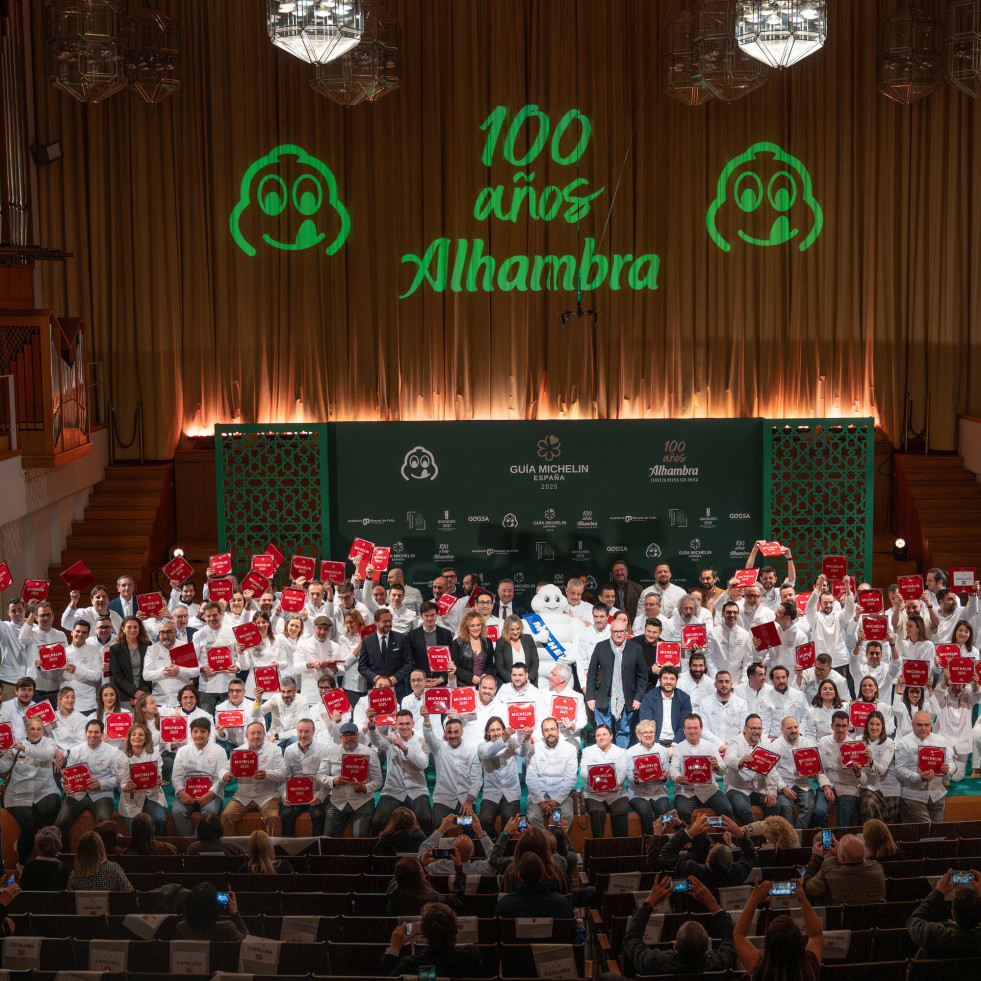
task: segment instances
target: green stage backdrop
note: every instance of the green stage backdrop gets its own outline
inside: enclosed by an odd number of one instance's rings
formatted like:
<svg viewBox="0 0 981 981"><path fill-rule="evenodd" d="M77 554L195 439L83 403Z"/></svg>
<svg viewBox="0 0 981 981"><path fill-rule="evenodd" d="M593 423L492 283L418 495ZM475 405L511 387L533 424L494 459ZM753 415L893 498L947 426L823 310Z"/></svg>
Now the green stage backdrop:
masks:
<svg viewBox="0 0 981 981"><path fill-rule="evenodd" d="M699 568L714 563L724 574L743 565L755 539L763 533L763 421L753 420L385 423L339 423L331 428L333 557L342 559L356 536L393 549L392 559L424 593L440 567L452 564L460 574L477 570L488 583L501 576L514 578L519 597L527 599L540 579L562 583L571 572L586 572L592 586L607 579L613 560L626 559L634 579L647 585L661 556L670 561L676 580L694 584Z"/></svg>

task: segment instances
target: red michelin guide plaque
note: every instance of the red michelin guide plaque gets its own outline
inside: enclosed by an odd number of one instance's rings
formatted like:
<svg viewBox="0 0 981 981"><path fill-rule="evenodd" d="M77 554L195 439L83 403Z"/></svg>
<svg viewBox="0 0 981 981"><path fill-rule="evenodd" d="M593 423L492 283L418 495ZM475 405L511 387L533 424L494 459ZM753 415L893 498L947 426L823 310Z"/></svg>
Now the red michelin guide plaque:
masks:
<svg viewBox="0 0 981 981"><path fill-rule="evenodd" d="M476 711L476 689L471 687L451 689L451 708L454 713L463 714L471 713Z"/></svg>
<svg viewBox="0 0 981 981"><path fill-rule="evenodd" d="M331 716L335 712L346 713L351 710L350 700L342 689L334 689L323 692L322 701L326 710Z"/></svg>
<svg viewBox="0 0 981 981"><path fill-rule="evenodd" d="M735 571L733 577L737 582L740 587L745 587L753 585L757 582L758 576L758 570L754 568L748 569L743 568Z"/></svg>
<svg viewBox="0 0 981 981"><path fill-rule="evenodd" d="M816 659L815 645L812 641L799 645L795 649L795 654L796 664L801 670L805 670L814 666Z"/></svg>
<svg viewBox="0 0 981 981"><path fill-rule="evenodd" d="M862 612L872 614L881 613L884 608L883 590L876 588L859 589L857 597L858 605Z"/></svg>
<svg viewBox="0 0 981 981"><path fill-rule="evenodd" d="M309 777L295 777L287 780L286 800L289 805L305 805L310 804L313 799L313 780Z"/></svg>
<svg viewBox="0 0 981 981"><path fill-rule="evenodd" d="M974 584L977 580L977 572L975 567L951 567L949 571L950 573L950 590L955 593L961 594L974 592Z"/></svg>
<svg viewBox="0 0 981 981"><path fill-rule="evenodd" d="M683 762L684 776L693 784L704 784L709 783L712 777L712 767L710 758L703 756L691 756L685 758Z"/></svg>
<svg viewBox="0 0 981 981"><path fill-rule="evenodd" d="M575 699L569 696L553 695L552 699L551 716L561 723L574 724L577 713L577 703Z"/></svg>
<svg viewBox="0 0 981 981"><path fill-rule="evenodd" d="M809 777L814 776L821 771L821 763L819 754L817 749L812 747L798 749L793 751L793 756L798 774L805 777Z"/></svg>
<svg viewBox="0 0 981 981"><path fill-rule="evenodd" d="M67 664L67 658L64 646L60 644L42 646L37 653L43 670L50 671L64 669Z"/></svg>
<svg viewBox="0 0 981 981"><path fill-rule="evenodd" d="M390 688L377 688L369 691L368 696L369 707L373 709L377 715L383 716L393 714L398 710L398 704L394 691Z"/></svg>
<svg viewBox="0 0 981 981"><path fill-rule="evenodd" d="M213 576L220 577L228 576L232 570L232 562L230 553L221 553L209 557L209 566Z"/></svg>
<svg viewBox="0 0 981 981"><path fill-rule="evenodd" d="M778 557L783 556L783 547L778 541L765 541L760 545L759 550L762 555L769 558Z"/></svg>
<svg viewBox="0 0 981 981"><path fill-rule="evenodd" d="M85 764L80 764L63 769L62 775L62 784L64 789L70 793L78 793L86 790L88 782L91 778L90 772L88 768Z"/></svg>
<svg viewBox="0 0 981 981"><path fill-rule="evenodd" d="M321 568L320 575L322 581L338 585L344 582L346 563L326 560L321 562Z"/></svg>
<svg viewBox="0 0 981 981"><path fill-rule="evenodd" d="M189 562L182 556L178 555L173 557L169 562L161 568L168 581L172 581L183 582L193 577L193 568Z"/></svg>
<svg viewBox="0 0 981 981"><path fill-rule="evenodd" d="M231 650L227 647L217 647L207 650L207 662L209 667L214 671L220 671L225 672L230 671L233 664Z"/></svg>
<svg viewBox="0 0 981 981"><path fill-rule="evenodd" d="M258 772L258 756L256 751L249 749L236 749L231 753L230 760L230 770L232 774L237 777L248 777L252 776Z"/></svg>
<svg viewBox="0 0 981 981"><path fill-rule="evenodd" d="M299 613L304 607L306 600L306 593L302 589L290 587L283 589L280 602L284 611L288 613Z"/></svg>
<svg viewBox="0 0 981 981"><path fill-rule="evenodd" d="M106 738L116 740L125 738L125 737L132 725L133 717L127 713L112 713L105 716L105 732Z"/></svg>
<svg viewBox="0 0 981 981"><path fill-rule="evenodd" d="M237 642L241 644L244 648L249 649L262 645L262 635L257 626L250 622L238 625L233 627L233 633Z"/></svg>
<svg viewBox="0 0 981 981"><path fill-rule="evenodd" d="M531 702L522 702L520 703L510 703L507 707L508 725L516 730L522 728L535 725L535 704Z"/></svg>
<svg viewBox="0 0 981 981"><path fill-rule="evenodd" d="M55 714L50 702L44 701L28 707L24 714L26 719L39 718L45 726L51 724L55 721ZM112 716L107 716L107 719Z"/></svg>
<svg viewBox="0 0 981 981"><path fill-rule="evenodd" d="M431 714L445 714L450 711L450 691L446 688L430 688L425 691L424 696L424 704L427 711Z"/></svg>
<svg viewBox="0 0 981 981"><path fill-rule="evenodd" d="M152 762L143 762L141 763L130 764L129 768L131 781L136 784L137 790L142 791L151 790L156 787L159 781L159 771L156 763Z"/></svg>
<svg viewBox="0 0 981 981"><path fill-rule="evenodd" d="M227 602L231 600L234 591L234 587L231 580L222 578L211 579L208 585L209 600L216 602Z"/></svg>
<svg viewBox="0 0 981 981"><path fill-rule="evenodd" d="M862 629L866 640L882 641L887 639L888 633L888 623L885 615L878 614L862 615Z"/></svg>
<svg viewBox="0 0 981 981"><path fill-rule="evenodd" d="M171 664L180 668L196 668L199 666L196 649L192 643L188 642L180 645L176 645L168 651L171 662Z"/></svg>
<svg viewBox="0 0 981 981"><path fill-rule="evenodd" d="M342 757L342 768L341 775L346 778L356 782L364 782L368 779L369 771L369 757L365 754L344 754Z"/></svg>
<svg viewBox="0 0 981 981"><path fill-rule="evenodd" d="M675 642L666 642L662 641L658 642L655 655L657 664L661 666L669 665L680 666L681 660L681 652L680 645Z"/></svg>
<svg viewBox="0 0 981 981"><path fill-rule="evenodd" d="M849 718L851 726L857 729L863 729L869 717L875 709L874 703L861 700L855 700L850 703L849 710Z"/></svg>
<svg viewBox="0 0 981 981"><path fill-rule="evenodd" d="M254 668L254 673L256 688L262 692L275 692L279 690L280 682L278 668L274 666L264 666Z"/></svg>
<svg viewBox="0 0 981 981"><path fill-rule="evenodd" d="M919 748L918 755L918 768L921 773L931 771L937 774L946 761L946 751L944 747L925 746Z"/></svg>
<svg viewBox="0 0 981 981"><path fill-rule="evenodd" d="M2 723L0 726L0 750L5 750L12 746L14 741L11 726L7 723Z"/></svg>
<svg viewBox="0 0 981 981"><path fill-rule="evenodd" d="M188 776L185 781L184 792L194 800L199 800L204 796L211 791L213 780L210 776Z"/></svg>
<svg viewBox="0 0 981 981"><path fill-rule="evenodd" d="M268 588L270 582L269 578L256 569L251 569L241 581L241 588L243 592L251 591L255 597L261 596Z"/></svg>
<svg viewBox="0 0 981 981"><path fill-rule="evenodd" d="M313 580L316 569L316 558L296 555L291 558L289 572L289 579L295 582L301 579L307 581Z"/></svg>
<svg viewBox="0 0 981 981"><path fill-rule="evenodd" d="M613 792L617 787L616 768L611 764L598 764L587 767L587 780L592 791L596 793Z"/></svg>
<svg viewBox="0 0 981 981"><path fill-rule="evenodd" d="M79 560L60 573L60 577L70 590L82 590L88 588L96 583L96 579L83 561ZM0 590L7 587L0 586Z"/></svg>
<svg viewBox="0 0 981 981"><path fill-rule="evenodd" d="M682 645L686 648L704 648L707 643L707 633L704 624L685 625L682 629Z"/></svg>
<svg viewBox="0 0 981 981"><path fill-rule="evenodd" d="M920 598L923 594L924 588L923 578L920 574L912 575L898 576L897 581L898 591L904 600L911 600Z"/></svg>
<svg viewBox="0 0 981 981"><path fill-rule="evenodd" d="M160 718L160 738L162 742L169 743L184 742L188 737L188 723L186 716L172 716Z"/></svg>
<svg viewBox="0 0 981 981"><path fill-rule="evenodd" d="M224 710L216 712L216 719L217 725L224 729L233 728L240 728L244 726L245 722L244 710Z"/></svg>
<svg viewBox="0 0 981 981"><path fill-rule="evenodd" d="M904 684L908 686L920 687L926 684L929 679L929 666L928 662L920 660L908 660L903 662L902 669L902 675Z"/></svg>
<svg viewBox="0 0 981 981"><path fill-rule="evenodd" d="M139 611L149 618L156 618L165 607L165 602L161 592L151 592L149 593L141 594L137 596L137 604Z"/></svg>
<svg viewBox="0 0 981 981"><path fill-rule="evenodd" d="M755 625L751 628L755 646L757 653L773 647L779 647L781 643L780 637L774 622L768 622Z"/></svg>
<svg viewBox="0 0 981 981"><path fill-rule="evenodd" d="M856 762L863 766L867 765L866 751L866 747L863 742L857 741L855 742L844 742L839 745L839 750L841 762L843 766L849 766Z"/></svg>
<svg viewBox="0 0 981 981"><path fill-rule="evenodd" d="M972 658L959 656L950 658L947 669L951 683L956 684L970 684L974 678L975 663Z"/></svg>
<svg viewBox="0 0 981 981"><path fill-rule="evenodd" d="M958 657L962 654L960 647L956 644L935 644L935 660L941 669L947 669L951 658Z"/></svg>
<svg viewBox="0 0 981 981"><path fill-rule="evenodd" d="M780 759L779 755L761 747L756 747L751 754L751 759L745 764L745 768L753 770L762 774L768 774Z"/></svg>
<svg viewBox="0 0 981 981"><path fill-rule="evenodd" d="M440 616L446 616L451 608L455 605L457 598L452 594L446 593L439 597L437 604L438 612Z"/></svg>
<svg viewBox="0 0 981 981"><path fill-rule="evenodd" d="M634 769L635 779L639 782L652 782L664 779L663 767L659 758L656 754L637 756L634 761Z"/></svg>
<svg viewBox="0 0 981 981"><path fill-rule="evenodd" d="M451 661L450 648L447 646L431 646L426 648L430 671L435 672L442 672L449 669Z"/></svg>
<svg viewBox="0 0 981 981"><path fill-rule="evenodd" d="M828 580L842 580L847 573L847 557L838 555L829 555L822 558L822 573Z"/></svg>
<svg viewBox="0 0 981 981"><path fill-rule="evenodd" d="M274 575L277 567L275 558L267 553L261 553L251 557L251 570L257 573L267 581ZM250 587L246 587L243 579L243 590Z"/></svg>

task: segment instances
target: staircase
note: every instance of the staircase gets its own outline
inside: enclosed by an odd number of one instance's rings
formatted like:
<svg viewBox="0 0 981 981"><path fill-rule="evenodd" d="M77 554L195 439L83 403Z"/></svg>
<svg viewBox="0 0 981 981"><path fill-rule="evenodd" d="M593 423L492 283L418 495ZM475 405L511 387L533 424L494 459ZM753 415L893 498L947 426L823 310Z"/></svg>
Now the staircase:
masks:
<svg viewBox="0 0 981 981"><path fill-rule="evenodd" d="M50 596L58 616L68 601L69 590L60 577L60 572L80 560L92 571L97 583L105 585L113 599L116 595L115 583L118 576L129 573L136 580L138 593L154 589L152 575L167 561L167 550L175 536L174 472L172 464L148 465L118 465L107 466L104 479L92 490L81 521L73 522L59 563L49 567L48 577L51 582ZM83 605L89 605L83 590Z"/></svg>
<svg viewBox="0 0 981 981"><path fill-rule="evenodd" d="M907 539L909 554L919 559L923 571L933 566L946 570L953 566L966 566L981 569L981 486L972 473L964 469L960 455L918 456L895 454L893 471L893 524L898 534Z"/></svg>

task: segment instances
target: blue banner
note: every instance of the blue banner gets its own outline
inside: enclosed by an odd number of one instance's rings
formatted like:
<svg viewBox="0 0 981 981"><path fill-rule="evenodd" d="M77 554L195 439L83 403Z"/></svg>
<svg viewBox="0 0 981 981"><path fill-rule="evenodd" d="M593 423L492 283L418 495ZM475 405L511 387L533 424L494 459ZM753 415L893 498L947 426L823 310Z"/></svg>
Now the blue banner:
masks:
<svg viewBox="0 0 981 981"><path fill-rule="evenodd" d="M551 656L556 660L560 660L566 653L564 647L556 640L539 614L533 612L529 612L523 615L522 619L526 621L530 628L533 636L537 639L538 636L543 630L547 637L544 646Z"/></svg>

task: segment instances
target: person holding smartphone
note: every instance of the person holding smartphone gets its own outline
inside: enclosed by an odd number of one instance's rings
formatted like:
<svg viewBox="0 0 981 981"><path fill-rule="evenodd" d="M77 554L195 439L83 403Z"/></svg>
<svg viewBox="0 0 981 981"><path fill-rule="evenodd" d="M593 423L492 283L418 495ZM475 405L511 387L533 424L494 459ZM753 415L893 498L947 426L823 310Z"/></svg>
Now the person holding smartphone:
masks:
<svg viewBox="0 0 981 981"><path fill-rule="evenodd" d="M839 842L832 835L830 847L826 846L821 833L816 833L812 843L812 856L806 868L804 886L808 899L816 905L866 904L872 902L886 902L886 887L884 870L879 862L867 859L864 842L857 835L845 835Z"/></svg>
<svg viewBox="0 0 981 981"><path fill-rule="evenodd" d="M212 941L241 941L247 934L247 929L238 912L235 892L219 893L211 882L202 882L191 890L182 905L183 917L176 925L175 934L178 939L186 939Z"/></svg>
<svg viewBox="0 0 981 981"><path fill-rule="evenodd" d="M731 818L725 815L721 819L724 832L723 841L712 843L708 835L708 817L702 813L688 828L677 831L661 850L660 859L678 877L687 877L699 880L713 890L721 886L739 885L744 883L757 862L757 854L755 846L743 829ZM735 858L732 849L735 844L739 851L739 857ZM682 852L685 848L689 849L682 858Z"/></svg>
<svg viewBox="0 0 981 981"><path fill-rule="evenodd" d="M950 868L914 910L907 923L907 930L912 940L918 945L917 958L960 958L981 956L981 932L978 928L981 923L981 873L972 869L958 872Z"/></svg>

